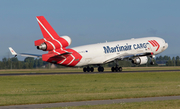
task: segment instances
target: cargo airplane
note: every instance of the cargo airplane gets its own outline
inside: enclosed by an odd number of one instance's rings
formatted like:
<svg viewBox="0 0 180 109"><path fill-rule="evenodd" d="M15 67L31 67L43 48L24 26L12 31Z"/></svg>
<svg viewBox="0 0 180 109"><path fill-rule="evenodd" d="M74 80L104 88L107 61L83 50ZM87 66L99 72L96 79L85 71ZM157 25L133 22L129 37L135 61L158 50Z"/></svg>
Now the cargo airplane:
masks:
<svg viewBox="0 0 180 109"><path fill-rule="evenodd" d="M84 66L83 71L86 72L93 72L94 68L88 66L93 65L98 65L98 71L103 73L104 69L101 65L107 63L111 62L115 62L115 66L111 68L112 73L113 72L122 71L122 66L121 68L118 64L118 60L122 60L126 59L131 60L132 63L137 65L146 64L148 61L148 57L152 58L150 64L154 64L153 59L156 55L162 52L168 48L168 43L166 43L164 39L157 37L149 37L141 38L125 40L110 42L101 43L95 44L85 45L72 48L67 48L71 43L71 38L68 36L62 36L60 37L51 26L45 18L44 16L36 16L37 20L41 30L44 38L42 39L36 40L34 43L38 50L47 51L48 51L48 53L40 55L33 54L21 53L19 55L29 57L33 57L42 58L42 60L48 62L61 65L73 67L76 66ZM13 55L17 56L18 54L10 47L9 48L12 54Z"/></svg>

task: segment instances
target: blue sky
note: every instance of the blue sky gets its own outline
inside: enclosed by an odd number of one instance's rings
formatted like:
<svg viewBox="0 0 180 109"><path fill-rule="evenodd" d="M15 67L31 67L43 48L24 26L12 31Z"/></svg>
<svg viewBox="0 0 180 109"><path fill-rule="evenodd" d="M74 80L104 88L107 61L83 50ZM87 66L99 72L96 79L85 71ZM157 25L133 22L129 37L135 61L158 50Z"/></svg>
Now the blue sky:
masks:
<svg viewBox="0 0 180 109"><path fill-rule="evenodd" d="M16 52L23 53L27 53L42 54L45 52L37 50L34 45L34 41L43 37L40 30L39 26L36 20L36 16L44 16L55 30L60 36L67 35L71 37L73 43L68 47L73 47L88 44L98 43L100 42L121 40L135 38L154 36L160 37L166 40L169 44L169 48L164 52L160 55L180 55L179 47L180 45L180 15L179 13L180 9L180 0L0 0L0 38L1 36L0 45L0 59L4 57L8 57L9 53L8 47L10 46L14 48Z"/></svg>

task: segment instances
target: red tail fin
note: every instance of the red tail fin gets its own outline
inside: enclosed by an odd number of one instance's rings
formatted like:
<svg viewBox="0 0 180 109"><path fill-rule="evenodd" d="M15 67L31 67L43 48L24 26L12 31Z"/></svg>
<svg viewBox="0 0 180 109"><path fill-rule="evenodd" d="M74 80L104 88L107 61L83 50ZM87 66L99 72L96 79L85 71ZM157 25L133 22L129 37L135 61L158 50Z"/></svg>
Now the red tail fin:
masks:
<svg viewBox="0 0 180 109"><path fill-rule="evenodd" d="M44 17L45 16L37 16L37 20L43 35L44 39L40 39L35 41L35 47L36 45L38 49L45 51L51 51L56 49L60 49L63 50L63 49L71 44L71 38L68 36L64 36L60 37L51 26Z"/></svg>
<svg viewBox="0 0 180 109"><path fill-rule="evenodd" d="M58 39L59 37L59 36L51 26L45 18L44 16L38 16L36 17L41 30L44 38L47 40Z"/></svg>

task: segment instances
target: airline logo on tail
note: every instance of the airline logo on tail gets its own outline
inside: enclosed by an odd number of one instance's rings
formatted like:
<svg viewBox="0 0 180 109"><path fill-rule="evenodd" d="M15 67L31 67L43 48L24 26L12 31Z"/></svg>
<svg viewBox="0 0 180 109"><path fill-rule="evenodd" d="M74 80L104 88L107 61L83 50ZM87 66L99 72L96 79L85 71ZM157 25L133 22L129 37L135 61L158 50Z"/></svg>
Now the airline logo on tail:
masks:
<svg viewBox="0 0 180 109"><path fill-rule="evenodd" d="M151 40L147 42L149 42L149 44L150 42L153 47L157 47L156 51L158 51L159 47L160 47L159 43L155 40Z"/></svg>

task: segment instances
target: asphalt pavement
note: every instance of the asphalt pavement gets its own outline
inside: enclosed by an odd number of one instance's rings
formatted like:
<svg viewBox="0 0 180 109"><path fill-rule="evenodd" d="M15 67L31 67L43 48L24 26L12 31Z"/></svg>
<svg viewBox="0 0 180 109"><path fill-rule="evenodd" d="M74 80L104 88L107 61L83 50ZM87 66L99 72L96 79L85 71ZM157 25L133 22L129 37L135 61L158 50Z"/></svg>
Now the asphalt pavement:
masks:
<svg viewBox="0 0 180 109"><path fill-rule="evenodd" d="M153 101L168 100L180 100L180 96L167 96L163 97L155 97L139 98L124 99L120 99L106 100L102 100L86 101L72 102L56 103L39 104L26 105L22 105L6 106L0 106L0 109L30 109L45 108L61 107L74 106L90 105L101 105L106 104L121 103L139 102L149 101Z"/></svg>
<svg viewBox="0 0 180 109"><path fill-rule="evenodd" d="M145 72L143 73L148 72L167 72L180 71L180 70L143 70L141 71L129 71L115 72L107 72L109 71L101 72L56 72L42 73L34 73L36 72L30 73L17 73L19 72L15 73L8 73L10 74L4 73L5 74L0 74L0 76L13 76L28 75L49 75L64 74L99 74L103 73L101 74L106 73L132 73Z"/></svg>

